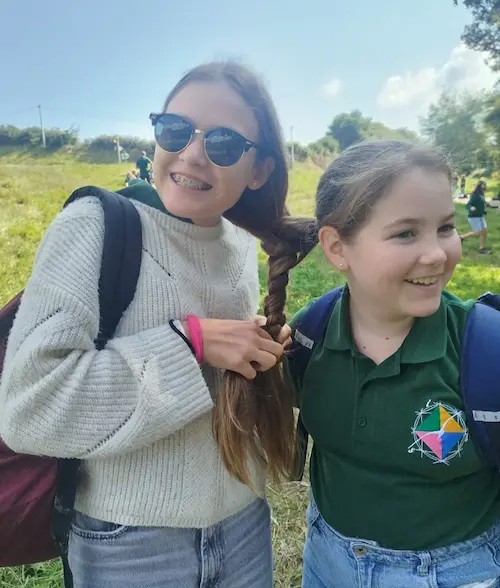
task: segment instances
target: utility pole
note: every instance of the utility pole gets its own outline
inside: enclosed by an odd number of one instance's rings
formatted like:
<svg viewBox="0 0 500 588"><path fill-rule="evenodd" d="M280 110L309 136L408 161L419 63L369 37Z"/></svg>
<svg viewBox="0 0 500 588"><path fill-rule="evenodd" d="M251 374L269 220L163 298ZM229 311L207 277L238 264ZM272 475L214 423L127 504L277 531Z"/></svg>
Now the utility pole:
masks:
<svg viewBox="0 0 500 588"><path fill-rule="evenodd" d="M117 137L114 139L114 143L115 143L117 147L118 163L121 163L121 150L119 141L119 137Z"/></svg>
<svg viewBox="0 0 500 588"><path fill-rule="evenodd" d="M291 168L293 168L295 160L294 147L294 128L295 127L291 126Z"/></svg>
<svg viewBox="0 0 500 588"><path fill-rule="evenodd" d="M41 131L42 135L42 139L43 147L46 148L46 141L45 134L42 117L41 105L38 105L40 121Z"/></svg>

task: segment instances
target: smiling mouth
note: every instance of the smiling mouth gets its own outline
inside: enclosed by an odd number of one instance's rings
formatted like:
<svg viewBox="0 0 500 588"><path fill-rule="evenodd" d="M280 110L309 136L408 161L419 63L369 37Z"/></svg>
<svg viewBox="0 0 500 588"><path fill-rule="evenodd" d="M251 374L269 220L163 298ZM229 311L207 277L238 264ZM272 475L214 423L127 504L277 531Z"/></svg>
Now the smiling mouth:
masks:
<svg viewBox="0 0 500 588"><path fill-rule="evenodd" d="M424 286L428 286L436 284L438 281L439 277L433 276L435 277L426 277L409 280L404 280L408 283L416 285Z"/></svg>
<svg viewBox="0 0 500 588"><path fill-rule="evenodd" d="M181 174L173 173L170 176L174 182L178 185L183 187L201 191L209 191L212 187L211 185L205 182L188 177Z"/></svg>

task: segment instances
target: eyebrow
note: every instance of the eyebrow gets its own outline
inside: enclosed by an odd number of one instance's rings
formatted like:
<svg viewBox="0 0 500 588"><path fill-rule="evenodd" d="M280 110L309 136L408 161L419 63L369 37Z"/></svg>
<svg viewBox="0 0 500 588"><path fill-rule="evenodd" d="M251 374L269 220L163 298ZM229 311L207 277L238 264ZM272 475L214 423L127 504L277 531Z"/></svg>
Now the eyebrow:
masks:
<svg viewBox="0 0 500 588"><path fill-rule="evenodd" d="M397 227L403 225L417 225L421 224L422 220L418 218L406 217L407 218L402 218L395 221L385 226L385 229L389 229ZM456 212L454 211L442 219L441 222L448 222L456 218Z"/></svg>

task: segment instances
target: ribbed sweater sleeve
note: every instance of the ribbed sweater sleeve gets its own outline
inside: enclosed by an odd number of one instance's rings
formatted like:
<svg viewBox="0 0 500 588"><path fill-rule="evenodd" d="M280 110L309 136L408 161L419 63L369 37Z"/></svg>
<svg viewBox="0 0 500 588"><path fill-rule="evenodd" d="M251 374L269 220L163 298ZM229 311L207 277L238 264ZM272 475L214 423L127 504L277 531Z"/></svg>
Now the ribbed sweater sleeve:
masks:
<svg viewBox="0 0 500 588"><path fill-rule="evenodd" d="M9 340L0 389L0 436L14 451L58 457L94 458L126 453L149 445L177 431L212 408L212 398L202 373L189 347L168 323L132 335L113 338L102 351L96 351L94 343L99 327L98 285L104 232L103 212L96 199L86 199L71 205L54 220L41 243Z"/></svg>

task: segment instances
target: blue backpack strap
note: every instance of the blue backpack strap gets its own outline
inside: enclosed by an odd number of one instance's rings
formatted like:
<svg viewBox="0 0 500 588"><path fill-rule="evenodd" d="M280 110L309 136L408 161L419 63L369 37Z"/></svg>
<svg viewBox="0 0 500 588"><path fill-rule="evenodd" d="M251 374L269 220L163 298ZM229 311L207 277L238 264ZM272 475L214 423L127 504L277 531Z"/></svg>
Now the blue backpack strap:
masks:
<svg viewBox="0 0 500 588"><path fill-rule="evenodd" d="M336 304L342 296L345 287L341 286L326 293L313 302L311 306L302 314L294 325L292 335L293 343L287 359L288 370L295 381L301 386L305 372L316 345L324 337L331 314ZM296 441L292 480L298 481L302 479L307 459L307 451L309 435L299 411L296 432Z"/></svg>
<svg viewBox="0 0 500 588"><path fill-rule="evenodd" d="M93 186L87 186L74 191L64 205L64 207L81 198L91 196L96 197L100 200L104 213L104 239L99 282L99 294L100 316L99 332L95 342L96 349L103 350L108 340L112 338L122 316L134 297L142 259L142 228L139 213L133 204L124 196ZM73 588L73 580L68 561L68 544L77 486L78 472L80 462L76 459L59 460L59 471L54 505L53 534L62 558L65 588Z"/></svg>
<svg viewBox="0 0 500 588"><path fill-rule="evenodd" d="M500 311L500 296L489 292L480 297L469 313L461 345L460 385L468 423L472 439L478 452L487 463L500 469Z"/></svg>
<svg viewBox="0 0 500 588"><path fill-rule="evenodd" d="M291 374L295 380L301 383L315 344L322 339L325 333L331 313L335 305L342 295L344 288L342 285L324 294L313 302L309 308L299 318L293 325L292 337L293 343L289 353L288 367Z"/></svg>

